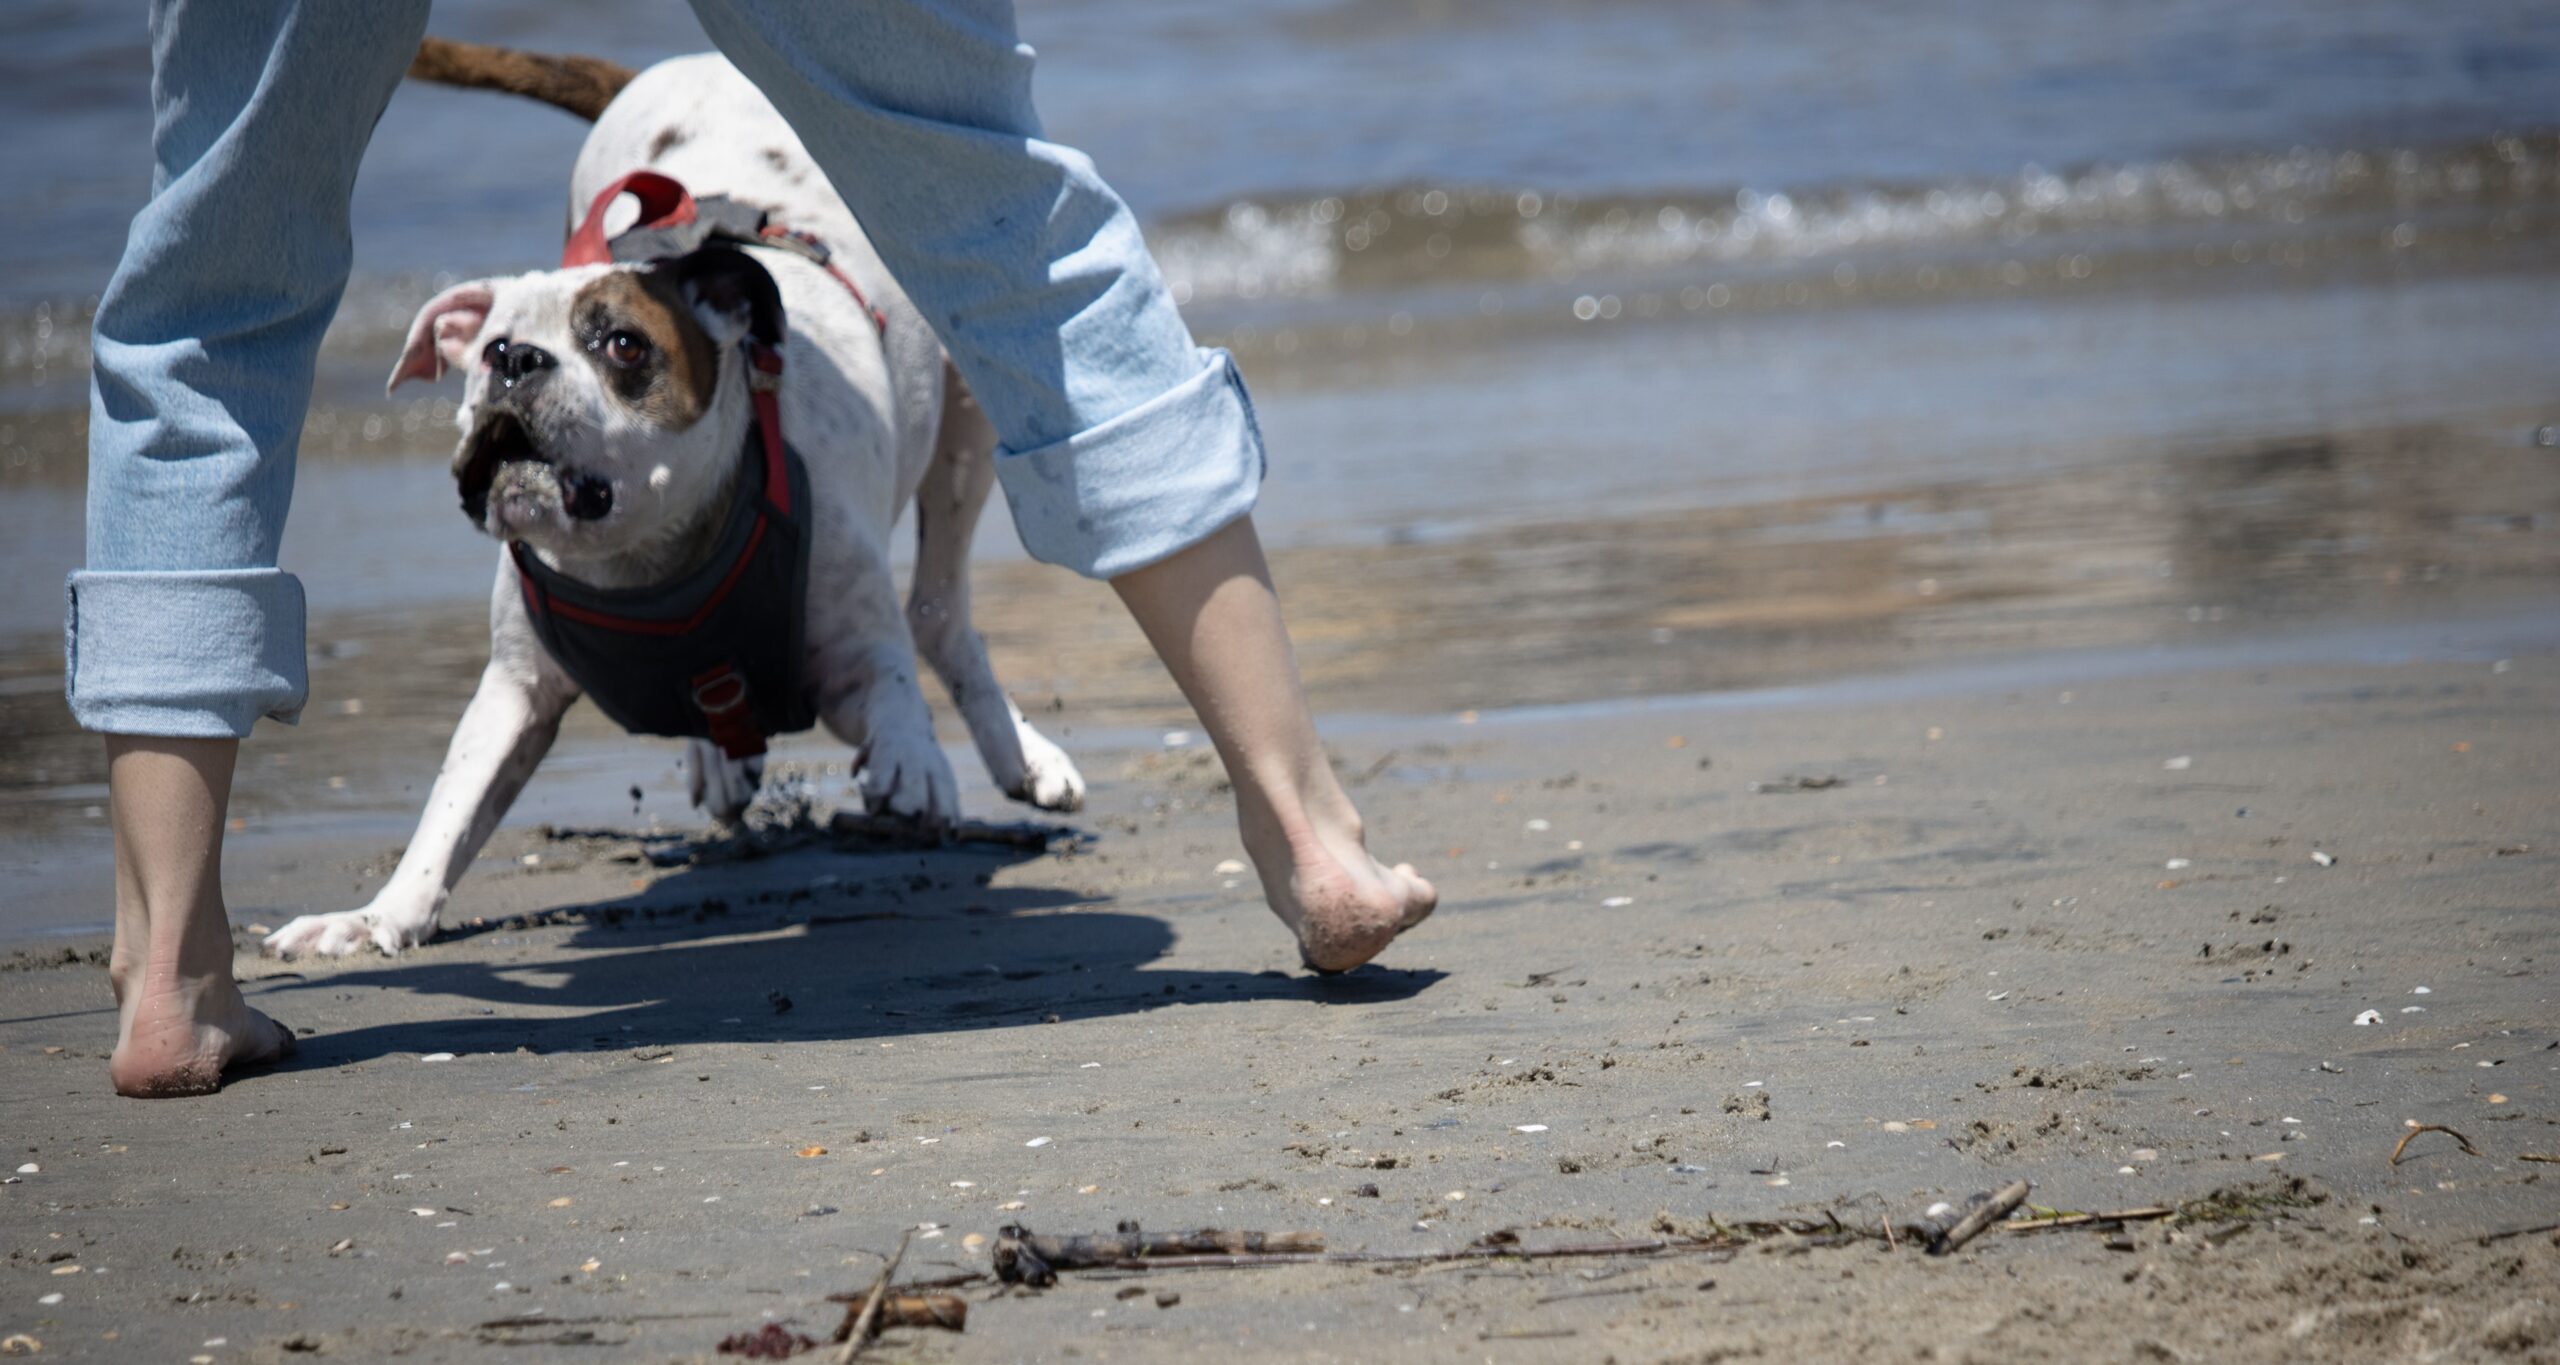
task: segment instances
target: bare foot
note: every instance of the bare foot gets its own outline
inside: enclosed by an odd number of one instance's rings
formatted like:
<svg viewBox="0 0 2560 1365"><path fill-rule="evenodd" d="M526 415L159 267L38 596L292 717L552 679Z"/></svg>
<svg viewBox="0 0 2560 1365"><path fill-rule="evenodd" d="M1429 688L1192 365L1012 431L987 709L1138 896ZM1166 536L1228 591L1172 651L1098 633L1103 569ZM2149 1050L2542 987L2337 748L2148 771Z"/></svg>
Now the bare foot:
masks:
<svg viewBox="0 0 2560 1365"><path fill-rule="evenodd" d="M1356 813L1288 837L1248 841L1248 848L1260 870L1269 905L1299 939L1302 960L1310 969L1327 974L1348 971L1374 958L1402 933L1430 915L1437 904L1437 890L1408 864L1385 865L1367 851Z"/></svg>
<svg viewBox="0 0 2560 1365"><path fill-rule="evenodd" d="M220 980L162 982L143 986L132 996L109 1069L115 1091L129 1097L153 1098L209 1094L219 1089L225 1072L275 1062L292 1053L295 1046L291 1031L247 1004L226 973Z"/></svg>

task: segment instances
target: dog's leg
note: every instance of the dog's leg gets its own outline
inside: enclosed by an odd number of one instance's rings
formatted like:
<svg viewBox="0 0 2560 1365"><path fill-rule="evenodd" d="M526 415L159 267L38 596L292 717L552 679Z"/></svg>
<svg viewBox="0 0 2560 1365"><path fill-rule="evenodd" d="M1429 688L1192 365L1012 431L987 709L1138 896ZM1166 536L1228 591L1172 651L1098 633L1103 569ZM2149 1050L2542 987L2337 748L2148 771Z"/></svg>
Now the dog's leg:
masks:
<svg viewBox="0 0 2560 1365"><path fill-rule="evenodd" d="M455 733L418 828L391 877L371 903L357 910L300 916L265 939L264 950L273 956L341 956L361 951L368 943L391 955L431 937L441 906L552 744L563 714L579 692L535 647L521 652L501 650L493 657Z"/></svg>
<svg viewBox="0 0 2560 1365"><path fill-rule="evenodd" d="M915 648L898 607L892 569L882 548L865 542L854 546L856 562L851 582L824 608L843 617L811 633L830 642L817 653L818 705L826 728L861 754L861 789L868 809L928 824L948 824L958 818L957 781L934 735L932 719L919 687Z"/></svg>
<svg viewBox="0 0 2560 1365"><path fill-rule="evenodd" d="M722 823L735 825L759 791L766 764L762 755L746 759L732 759L709 740L695 739L688 741L687 760L688 790L691 802Z"/></svg>
<svg viewBox="0 0 2560 1365"><path fill-rule="evenodd" d="M916 495L918 549L907 620L918 651L943 681L961 713L996 786L1012 798L1046 810L1071 811L1081 807L1085 783L1068 756L1027 722L995 678L983 641L971 622L969 559L975 527L994 483L992 455L996 434L956 372L946 368L944 409L935 453Z"/></svg>

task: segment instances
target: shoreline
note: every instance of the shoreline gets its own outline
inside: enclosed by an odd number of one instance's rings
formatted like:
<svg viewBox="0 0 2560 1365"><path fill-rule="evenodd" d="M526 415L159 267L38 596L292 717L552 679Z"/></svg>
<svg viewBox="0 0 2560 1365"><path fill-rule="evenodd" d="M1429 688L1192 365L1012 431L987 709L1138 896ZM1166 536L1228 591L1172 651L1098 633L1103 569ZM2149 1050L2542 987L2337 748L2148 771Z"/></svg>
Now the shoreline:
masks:
<svg viewBox="0 0 2560 1365"><path fill-rule="evenodd" d="M2003 693L2053 692L2187 674L2257 672L2271 669L2499 662L2560 649L2560 610L2528 608L2445 620L2374 622L2288 632L2245 640L2086 648L1943 660L1913 668L1703 692L1636 695L1595 702L1539 702L1435 714L1383 712L1327 713L1317 718L1330 748L1367 744L1444 744L1507 728L1639 721L1711 723L1721 717L1909 704ZM243 828L227 844L227 862L253 877L277 865L351 856L362 845L385 870L414 826L414 811L384 808L327 820L287 819ZM553 759L597 789L624 781L662 787L675 759L659 745L590 726L596 733L566 738ZM1158 726L1131 721L1068 731L1080 751L1107 765L1199 765L1206 756L1195 737L1167 747L1164 735L1191 735L1176 718ZM31 923L28 904L81 896L76 880L60 866L21 868L38 874L33 887L21 884L20 918L0 927L0 952L108 936L110 921ZM802 735L779 744L771 790L814 786L818 800L851 800L851 782L831 742ZM503 827L615 825L619 803L579 798L545 783L513 809ZM965 738L945 737L946 753L963 782L970 810L998 820L1020 814L986 784ZM653 838L705 832L699 810L653 810L641 828ZM321 905L235 907L234 920L293 915Z"/></svg>

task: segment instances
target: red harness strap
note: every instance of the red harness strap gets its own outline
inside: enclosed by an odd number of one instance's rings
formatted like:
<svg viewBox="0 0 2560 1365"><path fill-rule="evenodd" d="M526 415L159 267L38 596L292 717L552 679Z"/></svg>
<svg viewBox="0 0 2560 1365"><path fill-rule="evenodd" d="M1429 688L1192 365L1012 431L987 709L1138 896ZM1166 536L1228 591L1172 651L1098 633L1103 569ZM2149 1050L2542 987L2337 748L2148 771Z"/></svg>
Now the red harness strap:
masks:
<svg viewBox="0 0 2560 1365"><path fill-rule="evenodd" d="M594 197L585 216L566 241L561 259L564 267L613 263L605 227L606 208L627 192L640 202L640 217L634 226L646 228L678 227L696 221L697 207L691 195L680 183L667 176L646 170L633 172L609 184Z"/></svg>

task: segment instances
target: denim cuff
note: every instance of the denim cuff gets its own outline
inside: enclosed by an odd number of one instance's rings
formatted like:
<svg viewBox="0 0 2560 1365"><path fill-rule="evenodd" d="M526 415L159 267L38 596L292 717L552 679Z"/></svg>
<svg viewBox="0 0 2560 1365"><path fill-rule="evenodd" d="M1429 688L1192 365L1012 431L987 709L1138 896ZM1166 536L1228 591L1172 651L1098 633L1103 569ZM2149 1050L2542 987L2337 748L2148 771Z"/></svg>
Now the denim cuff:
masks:
<svg viewBox="0 0 2560 1365"><path fill-rule="evenodd" d="M1202 349L1200 372L1163 395L1066 439L1029 451L998 450L995 464L1021 540L1032 557L1096 578L1111 578L1169 557L1251 511L1265 470L1263 443L1248 394L1226 350Z"/></svg>
<svg viewBox="0 0 2560 1365"><path fill-rule="evenodd" d="M244 738L260 716L296 723L307 694L304 596L298 578L277 568L191 571L78 571L68 576L64 650L67 697L79 725L96 732L179 738Z"/></svg>

